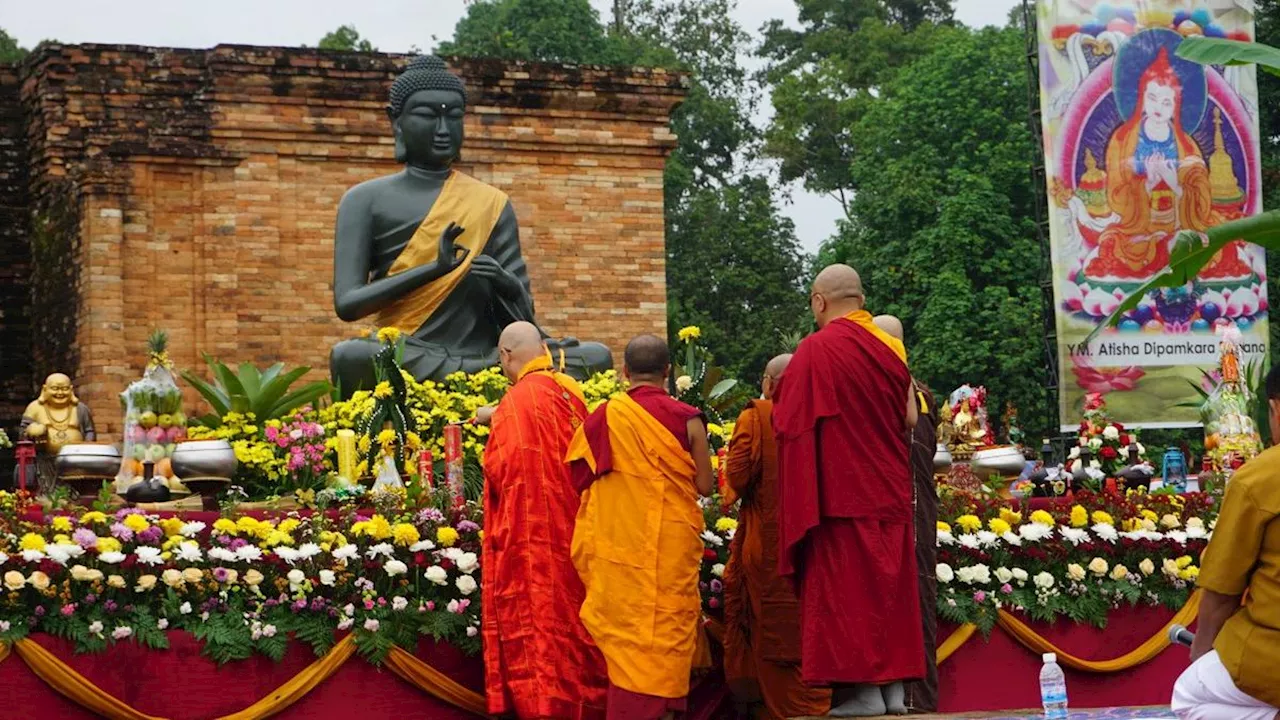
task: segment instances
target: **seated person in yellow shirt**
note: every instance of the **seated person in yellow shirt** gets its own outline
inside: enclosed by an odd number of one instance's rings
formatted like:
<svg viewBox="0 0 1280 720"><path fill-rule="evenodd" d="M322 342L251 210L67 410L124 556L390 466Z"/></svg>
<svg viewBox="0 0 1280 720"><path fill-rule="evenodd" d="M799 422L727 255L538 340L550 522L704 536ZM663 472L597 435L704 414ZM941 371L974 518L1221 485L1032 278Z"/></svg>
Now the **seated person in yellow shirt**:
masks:
<svg viewBox="0 0 1280 720"><path fill-rule="evenodd" d="M1191 653L1193 663L1181 676L1174 687L1172 709L1181 720L1280 720L1280 520L1280 445L1275 445L1242 467L1230 481L1211 540L1204 554L1198 584L1202 592L1197 634ZM1272 441L1280 441L1280 365L1267 376L1266 387Z"/></svg>

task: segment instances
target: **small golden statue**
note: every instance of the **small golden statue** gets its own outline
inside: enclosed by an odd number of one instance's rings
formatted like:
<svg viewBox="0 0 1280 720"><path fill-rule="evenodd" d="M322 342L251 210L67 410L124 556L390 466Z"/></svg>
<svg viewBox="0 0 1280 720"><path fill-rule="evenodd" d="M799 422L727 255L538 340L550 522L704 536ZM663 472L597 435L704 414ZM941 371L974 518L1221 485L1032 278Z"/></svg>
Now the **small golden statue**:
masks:
<svg viewBox="0 0 1280 720"><path fill-rule="evenodd" d="M48 375L39 397L29 404L24 412L20 426L21 435L35 443L39 452L37 459L37 470L41 492L50 492L55 478L53 460L64 446L97 440L91 413L87 405L81 403L75 394L70 378L61 372Z"/></svg>
<svg viewBox="0 0 1280 720"><path fill-rule="evenodd" d="M937 442L945 446L950 450L952 448L954 432L953 419L953 414L950 405L944 403L939 411L939 422L937 428Z"/></svg>

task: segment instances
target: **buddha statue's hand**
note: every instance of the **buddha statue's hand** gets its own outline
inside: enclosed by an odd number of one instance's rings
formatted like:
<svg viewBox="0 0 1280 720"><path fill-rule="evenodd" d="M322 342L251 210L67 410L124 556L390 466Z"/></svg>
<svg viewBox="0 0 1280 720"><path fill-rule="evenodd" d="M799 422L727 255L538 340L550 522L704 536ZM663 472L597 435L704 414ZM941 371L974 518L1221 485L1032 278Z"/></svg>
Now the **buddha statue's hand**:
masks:
<svg viewBox="0 0 1280 720"><path fill-rule="evenodd" d="M451 222L440 235L437 264L440 270L447 274L458 267L470 252L468 248L458 247L455 243L457 238L461 236L465 230L463 227Z"/></svg>
<svg viewBox="0 0 1280 720"><path fill-rule="evenodd" d="M487 255L481 255L473 260L470 270L476 276L490 281L498 292L508 299L519 298L523 293L523 287L517 277L492 257Z"/></svg>
<svg viewBox="0 0 1280 720"><path fill-rule="evenodd" d="M33 439L42 439L46 434L46 428L44 424L37 422L33 422L26 428L26 435Z"/></svg>

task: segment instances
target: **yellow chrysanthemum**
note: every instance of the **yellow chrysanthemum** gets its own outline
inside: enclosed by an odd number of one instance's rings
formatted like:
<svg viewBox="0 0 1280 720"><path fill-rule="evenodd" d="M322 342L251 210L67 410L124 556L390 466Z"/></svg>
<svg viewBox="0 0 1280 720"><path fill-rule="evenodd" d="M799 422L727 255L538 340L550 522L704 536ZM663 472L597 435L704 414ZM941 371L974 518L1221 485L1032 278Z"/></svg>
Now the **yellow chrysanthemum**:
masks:
<svg viewBox="0 0 1280 720"><path fill-rule="evenodd" d="M1114 525L1114 521L1111 515L1103 511L1099 510L1093 512L1091 516L1092 522L1095 524L1110 525Z"/></svg>
<svg viewBox="0 0 1280 720"><path fill-rule="evenodd" d="M1200 572L1200 568L1193 565L1180 570L1178 574L1179 578L1185 581L1196 581Z"/></svg>
<svg viewBox="0 0 1280 720"><path fill-rule="evenodd" d="M1085 527L1088 523L1089 518L1087 510L1080 505L1076 505L1071 508L1070 521L1071 525L1076 528Z"/></svg>
<svg viewBox="0 0 1280 720"><path fill-rule="evenodd" d="M1042 510L1037 510L1032 513L1030 518L1033 523L1051 527L1056 526L1056 522L1052 515L1046 511Z"/></svg>
<svg viewBox="0 0 1280 720"><path fill-rule="evenodd" d="M291 533L301 525L301 522L295 518L286 518L277 525L278 530L285 533Z"/></svg>
<svg viewBox="0 0 1280 720"><path fill-rule="evenodd" d="M402 334L401 329L394 327L383 327L378 330L376 335L379 342L386 344L393 344L399 341Z"/></svg>
<svg viewBox="0 0 1280 720"><path fill-rule="evenodd" d="M89 525L101 523L105 523L107 519L106 515L104 513L97 511L91 511L83 514L80 519L80 523L84 525Z"/></svg>
<svg viewBox="0 0 1280 720"><path fill-rule="evenodd" d="M738 522L736 519L729 517L721 517L716 521L715 526L716 531L723 533L727 532L731 530L736 530L738 526Z"/></svg>
<svg viewBox="0 0 1280 720"><path fill-rule="evenodd" d="M167 537L171 537L180 535L180 531L184 524L181 519L175 517L171 517L159 521L157 524L161 527Z"/></svg>
<svg viewBox="0 0 1280 720"><path fill-rule="evenodd" d="M135 533L140 533L150 529L150 524L143 516L136 514L132 514L125 517L122 522L123 525Z"/></svg>
<svg viewBox="0 0 1280 720"><path fill-rule="evenodd" d="M420 535L416 527L408 523L398 523L392 527L392 534L395 544L406 547L410 546L419 541Z"/></svg>
<svg viewBox="0 0 1280 720"><path fill-rule="evenodd" d="M1007 508L1001 508L1000 513L1000 519L1012 526L1016 526L1022 522L1022 514L1019 512L1015 512Z"/></svg>
<svg viewBox="0 0 1280 720"><path fill-rule="evenodd" d="M1147 520L1154 522L1159 521L1159 516L1155 512L1148 509L1143 509L1141 512L1142 517Z"/></svg>
<svg viewBox="0 0 1280 720"><path fill-rule="evenodd" d="M72 544L72 542L69 535L61 533L54 536L52 544L60 544L67 545Z"/></svg>
<svg viewBox="0 0 1280 720"><path fill-rule="evenodd" d="M990 531L998 535L1002 535L1007 532L1011 531L1012 527L1009 523L999 518L993 518L988 523L988 527Z"/></svg>
<svg viewBox="0 0 1280 720"><path fill-rule="evenodd" d="M946 522L938 521L936 524L937 530L940 532L951 533L952 529L950 525Z"/></svg>
<svg viewBox="0 0 1280 720"><path fill-rule="evenodd" d="M229 535L237 535L239 531L235 522L227 518L220 518L213 523L213 530L216 532Z"/></svg>
<svg viewBox="0 0 1280 720"><path fill-rule="evenodd" d="M393 429L384 429L378 433L377 438L378 444L385 448L395 442L397 438L396 433Z"/></svg>
<svg viewBox="0 0 1280 720"><path fill-rule="evenodd" d="M121 542L115 538L111 537L99 537L95 546L99 553L114 552L119 552L122 548Z"/></svg>
<svg viewBox="0 0 1280 720"><path fill-rule="evenodd" d="M678 337L680 341L687 342L691 340L700 338L701 334L700 326L686 326L678 331Z"/></svg>
<svg viewBox="0 0 1280 720"><path fill-rule="evenodd" d="M52 520L51 526L54 531L64 533L68 533L72 531L73 525L71 521L68 517L59 515Z"/></svg>
<svg viewBox="0 0 1280 720"><path fill-rule="evenodd" d="M393 393L392 387L388 381L383 381L378 383L373 392L374 398L383 399L391 397Z"/></svg>
<svg viewBox="0 0 1280 720"><path fill-rule="evenodd" d="M965 531L971 533L981 529L983 524L980 518L975 515L967 514L956 518L955 524Z"/></svg>
<svg viewBox="0 0 1280 720"><path fill-rule="evenodd" d="M363 435L358 440L358 449L361 454L368 454L371 449L372 441L367 435Z"/></svg>
<svg viewBox="0 0 1280 720"><path fill-rule="evenodd" d="M293 538L288 534L277 529L275 530L269 530L265 538L262 539L261 544L265 547L274 547L280 545L284 545L288 546L293 544Z"/></svg>
<svg viewBox="0 0 1280 720"><path fill-rule="evenodd" d="M1176 564L1179 569L1184 569L1191 565L1193 561L1190 556L1182 556L1176 559Z"/></svg>
<svg viewBox="0 0 1280 720"><path fill-rule="evenodd" d="M376 514L368 521L357 523L352 526L353 533L357 535L365 535L375 540L384 540L392 536L392 528L390 523L380 514Z"/></svg>
<svg viewBox="0 0 1280 720"><path fill-rule="evenodd" d="M28 533L23 535L20 541L19 546L21 550L27 550L44 551L46 544L44 538L37 534L33 533Z"/></svg>
<svg viewBox="0 0 1280 720"><path fill-rule="evenodd" d="M457 531L452 527L442 526L437 529L437 542L444 547L451 547L457 542L459 535Z"/></svg>
<svg viewBox="0 0 1280 720"><path fill-rule="evenodd" d="M409 448L416 449L420 448L422 445L422 438L416 433L411 431L406 433L406 442Z"/></svg>

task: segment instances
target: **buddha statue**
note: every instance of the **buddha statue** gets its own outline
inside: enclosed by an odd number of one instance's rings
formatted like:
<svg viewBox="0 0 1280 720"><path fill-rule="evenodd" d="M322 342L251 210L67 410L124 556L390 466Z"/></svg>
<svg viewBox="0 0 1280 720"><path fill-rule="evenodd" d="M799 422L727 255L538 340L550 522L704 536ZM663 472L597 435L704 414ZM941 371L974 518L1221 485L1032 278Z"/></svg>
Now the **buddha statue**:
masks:
<svg viewBox="0 0 1280 720"><path fill-rule="evenodd" d="M20 424L20 433L23 438L34 442L38 451L36 458L36 472L40 491L46 495L52 490L56 476L53 460L64 446L97 440L91 413L87 405L81 403L75 394L70 377L61 373L55 373L48 376L42 388L40 396L29 404L25 410Z"/></svg>
<svg viewBox="0 0 1280 720"><path fill-rule="evenodd" d="M348 190L338 206L335 245L334 299L337 316L349 322L372 317L378 327L397 327L404 335L402 367L419 380L438 380L456 371L475 372L498 364L497 341L502 328L515 321L536 321L529 278L521 250L516 215L506 194L453 168L462 147L467 94L463 83L438 57L416 57L392 84L387 112L393 128L396 160L406 163L401 172L361 183ZM368 337L343 341L332 349L330 360L332 378L345 395L374 386L373 356L380 345ZM612 367L612 355L606 346L569 339L547 341L554 358L579 380Z"/></svg>

